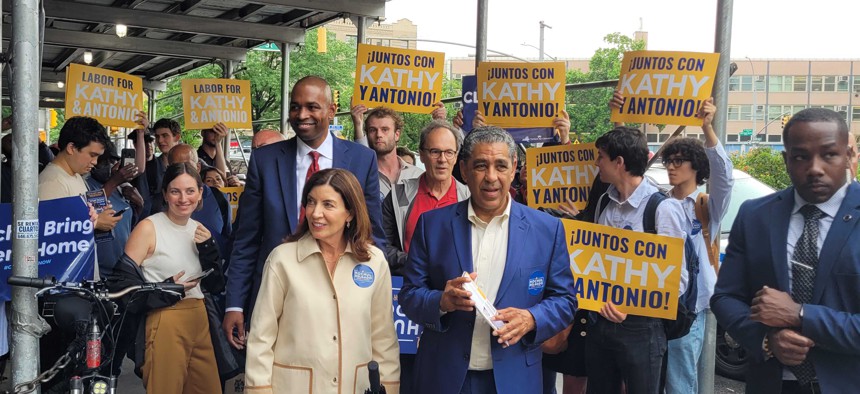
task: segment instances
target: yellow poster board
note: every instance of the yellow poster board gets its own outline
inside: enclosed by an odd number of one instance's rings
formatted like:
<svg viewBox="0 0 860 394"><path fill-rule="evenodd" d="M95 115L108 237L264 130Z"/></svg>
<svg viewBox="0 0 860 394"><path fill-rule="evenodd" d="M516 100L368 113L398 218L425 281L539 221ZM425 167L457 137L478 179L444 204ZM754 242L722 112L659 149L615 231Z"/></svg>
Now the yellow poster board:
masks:
<svg viewBox="0 0 860 394"><path fill-rule="evenodd" d="M592 184L598 173L598 169L595 163L597 149L593 143L579 144L561 145L537 148L530 148L526 150L527 181L527 202L529 207L536 208L552 208L557 209L562 203L572 202L577 209L581 210L585 208Z"/></svg>
<svg viewBox="0 0 860 394"><path fill-rule="evenodd" d="M676 319L684 244L683 239L621 229L586 222L563 219L567 239L571 270L574 278L574 294L577 299L579 308L598 312L605 303L615 304L619 311L634 315L671 319Z"/></svg>
<svg viewBox="0 0 860 394"><path fill-rule="evenodd" d="M252 129L250 89L250 81L233 79L187 79L181 81L181 85L185 125L185 129L206 129L211 128L218 122L224 123L228 128L245 129Z"/></svg>
<svg viewBox="0 0 860 394"><path fill-rule="evenodd" d="M695 117L703 102L710 97L720 55L715 53L648 51L625 52L622 62L621 74L617 88L626 99L621 109L613 109L611 113L611 121L615 122L684 125L702 125L702 120Z"/></svg>
<svg viewBox="0 0 860 394"><path fill-rule="evenodd" d="M505 128L552 127L554 119L559 116L564 107L565 99L565 62L526 63L508 62L483 62L478 64L477 75L477 89L479 108L486 120L487 124Z"/></svg>
<svg viewBox="0 0 860 394"><path fill-rule="evenodd" d="M229 204L231 208L232 214L232 220L235 222L237 214L239 199L244 190L244 186L240 186L236 187L224 187L217 189L224 193L227 198Z"/></svg>
<svg viewBox="0 0 860 394"><path fill-rule="evenodd" d="M112 126L134 128L139 127L135 122L135 116L143 106L143 87L141 78L132 75L100 68L77 64L70 64L66 71L65 115L67 119L76 116L84 116L94 118L104 126Z"/></svg>
<svg viewBox="0 0 860 394"><path fill-rule="evenodd" d="M442 99L442 92L444 60L444 53L424 51L359 44L357 52L354 92L352 105L362 104L370 108L384 106L400 112L428 114L434 109L433 104Z"/></svg>

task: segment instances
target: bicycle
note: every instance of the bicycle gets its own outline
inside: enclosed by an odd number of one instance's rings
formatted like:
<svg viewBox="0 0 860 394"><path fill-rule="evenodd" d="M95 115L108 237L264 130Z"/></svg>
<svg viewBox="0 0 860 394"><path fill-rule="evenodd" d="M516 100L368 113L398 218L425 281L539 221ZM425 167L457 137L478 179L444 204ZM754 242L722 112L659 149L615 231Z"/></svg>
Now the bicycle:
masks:
<svg viewBox="0 0 860 394"><path fill-rule="evenodd" d="M120 332L128 310L124 310L114 325L118 305L113 301L130 294L129 304L140 293L156 291L179 297L184 297L184 287L180 284L163 282L159 283L146 282L127 287L115 292L109 292L108 281L56 282L53 278L43 279L15 276L11 276L7 282L14 286L37 288L36 298L47 294L58 297L54 312L54 318L60 328L75 332L75 338L55 364L31 381L17 384L13 389L13 393L27 393L35 391L41 384L49 382L60 372L71 365L73 373L69 380L69 394L115 394L117 387L117 376L112 375L116 338ZM101 369L107 366L108 375L103 375ZM104 346L105 335L108 335L108 346ZM81 362L85 355L85 367ZM89 304L80 304L81 299Z"/></svg>

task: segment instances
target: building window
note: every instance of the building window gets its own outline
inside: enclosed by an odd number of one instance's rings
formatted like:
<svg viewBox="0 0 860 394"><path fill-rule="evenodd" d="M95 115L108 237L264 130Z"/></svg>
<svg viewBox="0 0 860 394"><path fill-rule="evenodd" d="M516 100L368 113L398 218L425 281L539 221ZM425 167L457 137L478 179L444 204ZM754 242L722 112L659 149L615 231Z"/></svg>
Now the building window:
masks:
<svg viewBox="0 0 860 394"><path fill-rule="evenodd" d="M836 78L836 91L839 92L847 92L849 87L849 83L850 77L848 76L839 76L837 77Z"/></svg>
<svg viewBox="0 0 860 394"><path fill-rule="evenodd" d="M738 142L738 134L730 134L728 135L727 136L727 142Z"/></svg>
<svg viewBox="0 0 860 394"><path fill-rule="evenodd" d="M796 92L803 92L807 91L807 76L794 76L793 79L793 91Z"/></svg>
<svg viewBox="0 0 860 394"><path fill-rule="evenodd" d="M822 91L822 81L823 77L821 76L812 76L811 79L810 87L810 91L814 92L818 92Z"/></svg>
<svg viewBox="0 0 860 394"><path fill-rule="evenodd" d="M730 105L728 106L727 115L727 119L730 120L740 120L740 106L736 105Z"/></svg>
<svg viewBox="0 0 860 394"><path fill-rule="evenodd" d="M769 134L767 137L767 142L774 143L778 143L782 142L782 138L781 134Z"/></svg>
<svg viewBox="0 0 860 394"><path fill-rule="evenodd" d="M860 121L860 106L855 106L853 107L852 108L852 121Z"/></svg>
<svg viewBox="0 0 860 394"><path fill-rule="evenodd" d="M739 91L740 89L740 77L738 76L731 76L729 82L729 91Z"/></svg>
<svg viewBox="0 0 860 394"><path fill-rule="evenodd" d="M756 91L765 91L765 76L732 76L729 81L729 91L753 92L753 85Z"/></svg>
<svg viewBox="0 0 860 394"><path fill-rule="evenodd" d="M852 91L856 92L860 92L860 76L855 76L857 75L853 76L853 86Z"/></svg>

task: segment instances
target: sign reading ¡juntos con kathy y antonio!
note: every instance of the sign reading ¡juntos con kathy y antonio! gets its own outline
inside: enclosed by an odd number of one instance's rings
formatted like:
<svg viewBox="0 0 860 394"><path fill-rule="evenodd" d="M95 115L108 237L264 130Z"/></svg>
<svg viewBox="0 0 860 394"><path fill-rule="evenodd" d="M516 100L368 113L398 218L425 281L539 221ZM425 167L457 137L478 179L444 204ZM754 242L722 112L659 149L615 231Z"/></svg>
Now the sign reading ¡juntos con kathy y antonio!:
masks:
<svg viewBox="0 0 860 394"><path fill-rule="evenodd" d="M433 105L442 99L444 53L359 44L357 52L353 105L363 104L369 107L386 106L396 111L429 114L433 109Z"/></svg>

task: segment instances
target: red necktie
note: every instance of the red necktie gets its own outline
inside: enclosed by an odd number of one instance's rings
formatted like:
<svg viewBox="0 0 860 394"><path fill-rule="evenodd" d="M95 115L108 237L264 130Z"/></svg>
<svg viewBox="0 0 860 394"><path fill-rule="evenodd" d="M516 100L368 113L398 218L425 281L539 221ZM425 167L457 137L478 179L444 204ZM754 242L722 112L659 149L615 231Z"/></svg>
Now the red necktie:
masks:
<svg viewBox="0 0 860 394"><path fill-rule="evenodd" d="M312 158L312 162L307 171L305 181L305 186L312 175L320 170L319 165L319 161L320 153L316 151L312 151L308 153ZM301 224L305 219L305 207L303 204L300 209L300 214L299 223Z"/></svg>

